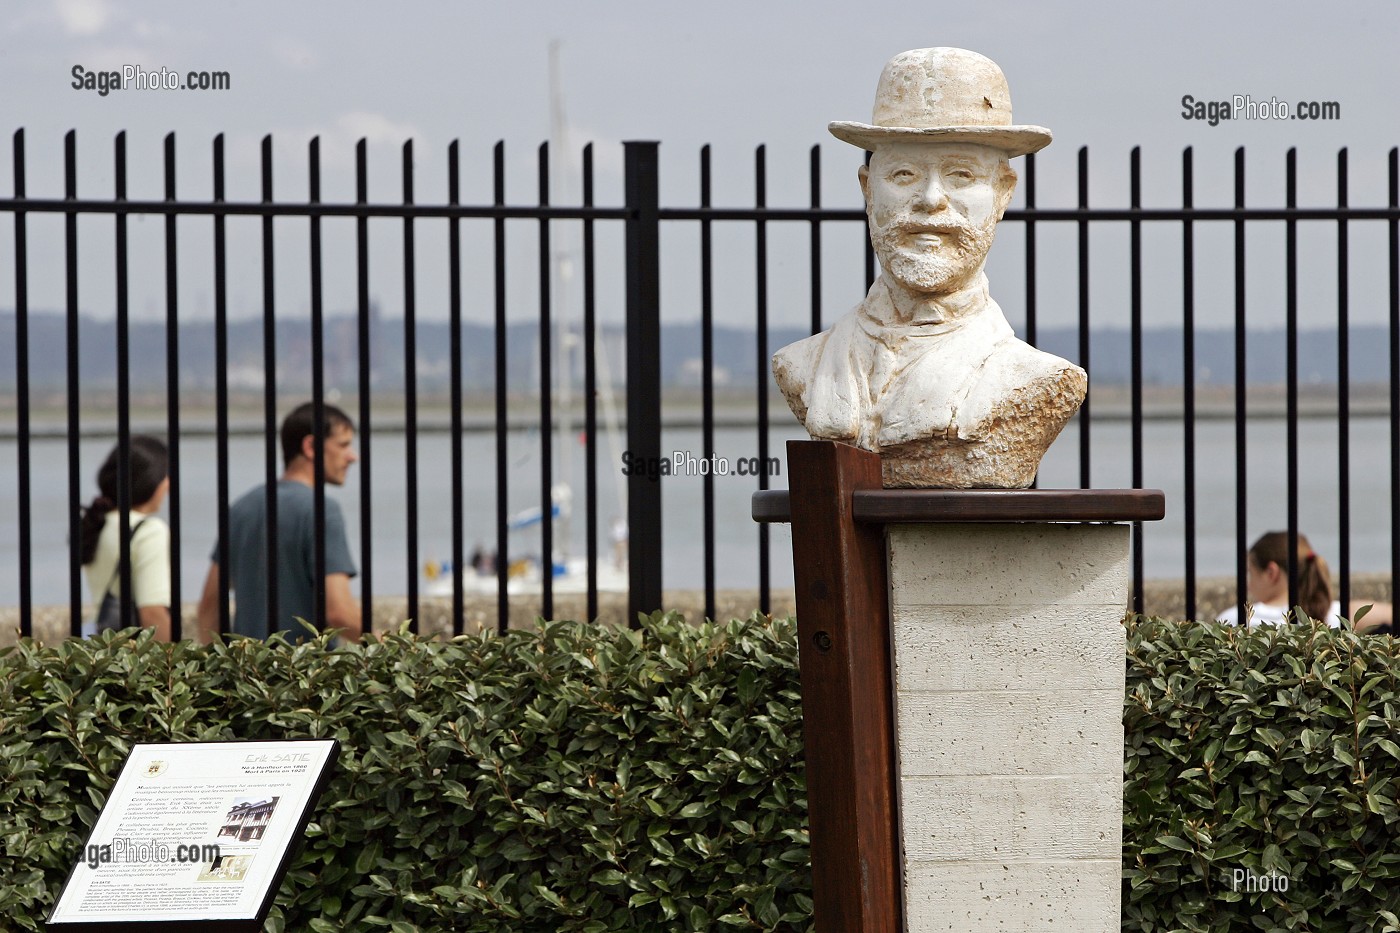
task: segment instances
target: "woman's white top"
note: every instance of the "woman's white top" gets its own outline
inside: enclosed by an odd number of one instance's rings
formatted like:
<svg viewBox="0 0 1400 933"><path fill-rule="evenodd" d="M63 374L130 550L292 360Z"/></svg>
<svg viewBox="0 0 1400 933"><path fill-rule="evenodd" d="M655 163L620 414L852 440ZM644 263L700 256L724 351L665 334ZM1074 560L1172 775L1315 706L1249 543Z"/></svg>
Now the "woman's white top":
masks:
<svg viewBox="0 0 1400 933"><path fill-rule="evenodd" d="M131 513L131 526L141 523L132 537L130 549L134 603L137 607L154 606L169 606L171 601L170 532L168 525L159 516ZM101 602L110 581L112 594L120 599L122 593L120 576L115 574L121 550L118 529L120 518L119 510L114 509L107 513L93 560L85 566L87 581L94 605Z"/></svg>
<svg viewBox="0 0 1400 933"><path fill-rule="evenodd" d="M1262 603L1247 604L1249 625L1278 625L1283 623L1285 614L1288 610L1285 606ZM1329 607L1326 620L1330 628L1341 628L1341 607L1339 602L1334 600ZM1217 617L1217 621L1226 624L1238 624L1238 606L1230 606Z"/></svg>

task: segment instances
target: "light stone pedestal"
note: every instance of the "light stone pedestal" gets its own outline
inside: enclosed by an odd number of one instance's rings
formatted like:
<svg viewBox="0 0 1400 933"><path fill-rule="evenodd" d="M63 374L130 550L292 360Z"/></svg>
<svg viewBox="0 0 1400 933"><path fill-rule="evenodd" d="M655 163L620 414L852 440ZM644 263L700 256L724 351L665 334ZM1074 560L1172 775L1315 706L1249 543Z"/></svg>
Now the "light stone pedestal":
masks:
<svg viewBox="0 0 1400 933"><path fill-rule="evenodd" d="M1129 584L1129 526L1122 524L892 524L887 526L899 814L907 931L1108 933L1120 929L1124 651L1123 619Z"/></svg>
<svg viewBox="0 0 1400 933"><path fill-rule="evenodd" d="M1129 522L1161 520L1166 502L1158 490L887 489L879 455L831 441L790 441L787 449L792 488L754 494L751 514L759 522L791 522L816 933L1108 933L1120 928L1122 737L1129 540Z"/></svg>

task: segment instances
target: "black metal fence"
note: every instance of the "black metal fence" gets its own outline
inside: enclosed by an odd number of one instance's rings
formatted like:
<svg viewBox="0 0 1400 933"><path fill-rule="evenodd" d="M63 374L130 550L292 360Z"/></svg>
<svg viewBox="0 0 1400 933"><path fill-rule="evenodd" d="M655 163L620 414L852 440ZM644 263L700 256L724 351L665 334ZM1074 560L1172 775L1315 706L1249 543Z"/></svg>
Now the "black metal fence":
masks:
<svg viewBox="0 0 1400 933"><path fill-rule="evenodd" d="M33 610L30 333L28 226L30 215L59 214L65 223L68 539L76 542L83 478L79 475L80 373L79 216L110 217L115 227L117 438L124 455L130 448L128 219L136 214L162 217L165 258L166 430L172 440L181 437L181 359L177 217L205 217L212 225L218 533L228 541L230 419L227 218L242 215L261 219L264 470L269 485L277 479L278 349L274 220L305 217L310 236L309 274L312 396L320 419L326 404L321 222L330 216L355 219L360 469L360 586L364 629L369 630L375 586L375 431L370 355L373 340L368 225L371 218L401 219L404 274L403 345L408 617L419 618L419 478L415 267L418 220L446 219L448 236L452 617L460 632L464 608L462 222L490 222L493 238L497 618L503 628L508 618L507 308L507 224L533 221L539 238L538 352L541 551L547 569L553 552L553 366L550 237L560 224L578 224L582 231L583 373L588 616L597 616L598 523L597 284L602 275L625 280L628 454L653 463L662 456L662 227L696 223L699 232L702 444L705 459L716 456L713 254L716 225L744 225L754 232L757 446L761 462L772 456L769 446L769 407L768 229L771 224L807 225L811 333L823 329L823 225L865 223L862 210L822 208L820 150L810 150L810 204L798 208L767 205L765 148L755 151L753 207L713 207L710 149L701 150L697 207L660 205L657 143L626 142L624 198L620 207L595 206L593 147L582 149L582 198L577 206L552 205L547 145L539 147L537 204L513 206L506 201L504 145L494 147L492 204L461 204L459 144L449 146L447 203L417 202L412 142L402 149L402 198L393 203L369 202L364 141L356 149L356 198L352 204L322 201L319 141L310 141L306 200L273 200L271 138L261 144L261 199L241 202L226 199L224 138L212 142L213 199L200 201L177 198L174 136L165 138L163 200L128 199L125 133L115 137L113 197L79 197L75 133L65 139L63 197L36 197L27 191L24 130L13 136L14 196L0 199L0 210L13 218L19 595L21 630L30 633ZM1024 208L1008 211L1005 220L1024 229L1025 322L1028 341L1037 343L1038 232L1052 224L1072 224L1077 237L1077 361L1091 372L1090 227L1127 231L1130 292L1129 383L1131 485L1143 483L1143 224L1177 226L1181 236L1182 457L1186 613L1194 617L1197 603L1196 237L1198 224L1231 224L1234 238L1234 442L1236 571L1240 599L1246 591L1248 424L1246 412L1246 231L1254 223L1285 225L1287 524L1293 536L1298 530L1299 413L1297 224L1335 223L1337 250L1337 465L1342 603L1350 596L1350 375L1348 233L1351 222L1384 222L1388 231L1391 574L1400 575L1400 328L1400 176L1395 149L1389 154L1389 203L1375 208L1349 207L1347 151L1337 154L1337 207L1298 208L1296 157L1288 153L1284 208L1246 207L1244 150L1234 156L1234 203L1228 207L1196 207L1191 149L1181 158L1181 208L1143 208L1140 152L1130 155L1130 204L1124 208L1090 208L1088 150L1078 153L1076 208L1038 208L1036 157L1027 157L1023 169ZM656 479L634 474L627 479L631 612L662 608L662 496ZM703 477L703 583L707 615L714 616L717 590L714 475ZM173 603L181 605L181 466L178 443L170 444ZM600 223L626 230L621 268L599 270L595 238ZM1089 487L1095 412L1088 402L1076 418L1080 486ZM770 609L772 553L767 525L756 526L761 609ZM72 630L78 634L83 600L78 550L70 547L68 574ZM1133 601L1143 605L1144 528L1133 529ZM324 539L324 477L318 457L315 493L317 541ZM229 630L227 550L222 555L220 628ZM540 612L553 615L552 572L541 573ZM130 592L129 543L122 542L123 591ZM865 244L865 285L875 278L874 256ZM266 555L275 582L276 540ZM317 579L323 579L324 549L317 547ZM133 505L124 493L119 505L124 517ZM275 525L275 497L269 497L269 520Z"/></svg>

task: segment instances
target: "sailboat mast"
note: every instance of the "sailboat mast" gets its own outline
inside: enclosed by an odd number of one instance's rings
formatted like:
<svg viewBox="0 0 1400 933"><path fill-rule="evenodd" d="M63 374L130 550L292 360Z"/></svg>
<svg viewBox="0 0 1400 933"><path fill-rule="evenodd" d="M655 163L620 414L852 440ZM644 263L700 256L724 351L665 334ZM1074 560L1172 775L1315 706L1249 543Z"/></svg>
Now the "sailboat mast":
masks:
<svg viewBox="0 0 1400 933"><path fill-rule="evenodd" d="M571 469L574 438L572 424L572 373L570 365L573 339L568 300L571 290L573 269L570 257L574 231L571 224L563 230L555 230L551 239L554 255L550 258L554 273L551 277L555 332L557 383L555 387L559 445L559 456L556 470L557 484L571 490ZM561 40L552 39L549 48L550 111L550 150L551 174L555 187L554 203L574 204L571 165L571 150L565 113L560 64ZM556 549L565 565L571 549L571 528L566 507L560 514L561 534L556 537Z"/></svg>

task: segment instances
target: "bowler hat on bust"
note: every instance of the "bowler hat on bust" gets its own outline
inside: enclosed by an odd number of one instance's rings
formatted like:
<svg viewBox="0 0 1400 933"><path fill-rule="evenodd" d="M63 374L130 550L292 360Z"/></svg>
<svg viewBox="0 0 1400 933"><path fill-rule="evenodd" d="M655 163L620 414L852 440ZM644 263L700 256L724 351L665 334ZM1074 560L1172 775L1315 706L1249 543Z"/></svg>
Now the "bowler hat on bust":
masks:
<svg viewBox="0 0 1400 933"><path fill-rule="evenodd" d="M1009 88L1001 69L987 57L964 49L941 47L902 52L889 61L880 76L871 124L840 121L829 124L830 131L838 138L872 152L879 143L902 142L970 143L996 148L1011 157L1032 153L1048 145L1053 137L1049 129L1033 125L1013 125Z"/></svg>

